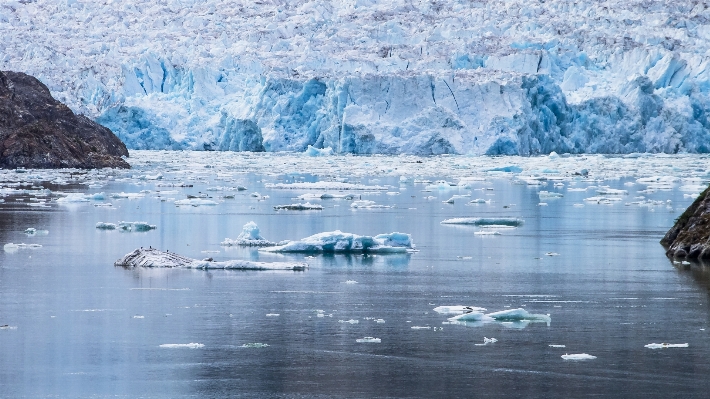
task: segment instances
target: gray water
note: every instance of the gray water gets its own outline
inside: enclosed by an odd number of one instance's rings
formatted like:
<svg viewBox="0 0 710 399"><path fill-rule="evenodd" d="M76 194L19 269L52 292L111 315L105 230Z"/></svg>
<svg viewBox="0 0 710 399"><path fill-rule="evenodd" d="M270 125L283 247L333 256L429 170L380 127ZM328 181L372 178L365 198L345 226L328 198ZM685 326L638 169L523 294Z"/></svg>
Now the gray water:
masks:
<svg viewBox="0 0 710 399"><path fill-rule="evenodd" d="M473 190L455 189L425 193L421 184L399 187L397 179L383 178L376 184L392 184L401 195L355 194L396 208L352 211L347 200L322 201L324 211L273 211L273 205L290 204L302 191L265 189L259 175L245 177L248 188L214 207L178 207L151 194L141 199L107 199L112 208L81 204L32 208L10 196L0 206L0 243L41 243L42 248L0 253L0 324L9 326L0 330L0 398L50 398L317 397L707 397L710 388L708 275L699 266L678 266L667 259L658 241L690 200L677 190L647 195L652 199L672 200L675 208L626 206L639 188L612 205L572 206L593 194L543 187L566 194L564 198L546 201L549 206L538 206L538 188L514 184L504 179L473 184ZM253 249L219 247L225 237L236 238L245 222L256 221L267 240L297 239L332 229L367 235L397 231L411 234L419 252L405 255L356 256L263 254ZM114 268L113 261L136 248L148 245L196 258L308 261L310 268L304 272L137 269ZM550 314L551 322L510 325L490 322L479 326L444 324L449 316L432 311L439 305L474 305L494 311L523 307L532 313ZM491 237L473 236L477 228L439 224L443 219L463 216L522 217L525 225ZM147 221L158 228L145 234L95 230L96 222ZM76 192L135 192L156 187L116 181L97 191L77 186L46 187ZM466 198L452 205L441 203L453 194L468 194L494 202L469 206ZM652 350L643 345L664 342L689 344L688 348ZM585 361L562 361L564 353L588 353L598 358ZM168 196L180 199L206 189L207 182ZM28 226L49 231L47 236L27 237L23 232ZM203 348L164 348L159 345L201 343ZM380 337L382 343L356 343L365 336ZM263 202L249 196L254 190L271 197ZM485 337L496 338L498 342L479 347ZM621 181L604 182L616 188L626 188ZM267 347L242 347L261 342Z"/></svg>

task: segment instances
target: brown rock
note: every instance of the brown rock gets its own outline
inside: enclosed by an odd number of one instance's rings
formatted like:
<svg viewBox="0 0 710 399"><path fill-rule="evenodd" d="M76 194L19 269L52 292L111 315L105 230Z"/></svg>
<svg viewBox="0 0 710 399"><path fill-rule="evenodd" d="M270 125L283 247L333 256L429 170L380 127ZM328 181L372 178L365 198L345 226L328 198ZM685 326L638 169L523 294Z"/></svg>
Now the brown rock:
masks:
<svg viewBox="0 0 710 399"><path fill-rule="evenodd" d="M0 71L0 168L101 168L106 167L131 168L121 156L128 156L128 152L124 144L107 128L102 126L82 115L76 115L66 106L52 97L47 87L34 77L18 72Z"/></svg>
<svg viewBox="0 0 710 399"><path fill-rule="evenodd" d="M667 250L666 254L670 257L697 259L699 258L710 259L710 187L702 192L699 196L677 220L675 224L667 233L661 241L661 243Z"/></svg>

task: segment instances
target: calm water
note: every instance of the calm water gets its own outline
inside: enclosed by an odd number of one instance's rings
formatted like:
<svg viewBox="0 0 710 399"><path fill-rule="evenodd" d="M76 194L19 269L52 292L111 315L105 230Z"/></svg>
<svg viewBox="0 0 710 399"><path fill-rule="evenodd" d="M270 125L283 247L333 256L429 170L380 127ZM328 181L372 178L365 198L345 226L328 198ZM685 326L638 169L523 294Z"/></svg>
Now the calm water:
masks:
<svg viewBox="0 0 710 399"><path fill-rule="evenodd" d="M11 326L0 330L0 397L54 398L313 397L559 397L599 396L650 397L707 397L710 387L710 312L706 272L672 265L657 242L690 200L677 190L646 195L649 199L672 200L674 208L626 206L643 186L624 186L624 180L603 183L631 191L620 203L574 205L595 192L570 192L565 188L519 186L503 178L472 184L472 189L422 191L424 184L399 185L398 179L382 178L372 184L391 184L400 195L355 193L380 204L397 205L393 209L351 210L349 200L327 200L323 211L274 212L273 205L288 204L305 191L265 189L259 175L247 175L242 181L248 188L214 207L178 207L151 194L139 199L107 199L114 207L94 207L91 203L32 208L10 196L0 206L0 243L38 243L42 248L0 253L0 325ZM218 245L225 237L236 238L245 223L254 220L271 241L301 238L331 229L370 235L395 231L411 233L420 252L408 255L372 256L314 256L307 272L251 272L141 269L129 270L112 266L114 261L137 247L150 245L196 258L273 260L304 259L304 255L276 255ZM499 323L471 326L444 324L449 316L432 311L439 305L474 305L493 311L522 307L533 313L550 314L552 322L510 326ZM466 216L517 216L526 220L523 226L492 237L474 236L475 228L439 224L443 219ZM86 190L83 186L46 186L56 190L107 193L147 190L178 190L168 196L179 200L220 182L195 183L193 188L158 188L152 183L114 182L100 189ZM95 230L96 222L147 221L158 229L141 234ZM689 348L653 350L643 346L653 342L689 343ZM540 189L564 193L565 198L545 200L549 206L538 206ZM578 362L561 360L564 353L589 353L598 359ZM27 237L23 232L28 226L49 231L47 236ZM201 343L203 348L160 348L164 344ZM472 194L452 205L441 203L455 194ZM491 204L465 205L472 198L492 199ZM379 337L382 343L356 343L356 338ZM271 198L261 201L248 195L255 190ZM485 336L499 341L479 347ZM264 343L269 347L241 347L250 343ZM572 187L591 185L582 181Z"/></svg>

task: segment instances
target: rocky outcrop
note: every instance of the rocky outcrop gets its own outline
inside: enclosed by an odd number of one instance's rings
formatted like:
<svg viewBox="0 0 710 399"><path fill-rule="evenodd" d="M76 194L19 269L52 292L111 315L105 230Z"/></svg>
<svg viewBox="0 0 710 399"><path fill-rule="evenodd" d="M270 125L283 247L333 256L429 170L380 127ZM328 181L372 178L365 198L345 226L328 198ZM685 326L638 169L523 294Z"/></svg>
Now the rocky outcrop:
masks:
<svg viewBox="0 0 710 399"><path fill-rule="evenodd" d="M126 146L108 129L82 115L76 115L66 106L52 97L47 87L34 77L18 72L0 71L0 168L101 168L106 167L131 168L121 156L129 156Z"/></svg>
<svg viewBox="0 0 710 399"><path fill-rule="evenodd" d="M698 259L710 259L710 186L699 195L699 196L677 220L675 224L667 233L661 241L661 243L667 250L666 254L670 257Z"/></svg>

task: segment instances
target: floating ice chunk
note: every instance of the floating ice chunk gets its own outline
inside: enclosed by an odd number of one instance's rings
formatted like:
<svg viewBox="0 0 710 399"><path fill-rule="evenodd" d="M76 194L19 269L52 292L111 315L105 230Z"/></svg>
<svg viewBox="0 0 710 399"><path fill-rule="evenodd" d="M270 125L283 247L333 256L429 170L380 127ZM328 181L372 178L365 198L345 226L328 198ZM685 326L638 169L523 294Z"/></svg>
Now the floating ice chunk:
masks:
<svg viewBox="0 0 710 399"><path fill-rule="evenodd" d="M240 346L243 348L265 348L270 346L270 345L263 343L246 343Z"/></svg>
<svg viewBox="0 0 710 399"><path fill-rule="evenodd" d="M359 324L359 320L353 319L349 319L351 320L338 320L338 323L349 324Z"/></svg>
<svg viewBox="0 0 710 399"><path fill-rule="evenodd" d="M492 201L488 200L487 200L479 198L477 199L475 199L468 202L470 204L480 204L489 203Z"/></svg>
<svg viewBox="0 0 710 399"><path fill-rule="evenodd" d="M134 315L133 318L136 319L143 319L146 317L142 315Z"/></svg>
<svg viewBox="0 0 710 399"><path fill-rule="evenodd" d="M492 320L491 318L487 318L482 312L478 311L472 311L460 315L449 318L448 320L454 322L477 322L481 321Z"/></svg>
<svg viewBox="0 0 710 399"><path fill-rule="evenodd" d="M474 235L479 236L490 236L501 235L501 233L497 231L493 230L484 230L480 231L476 231L475 230Z"/></svg>
<svg viewBox="0 0 710 399"><path fill-rule="evenodd" d="M602 186L604 187L599 187L597 190L597 194L602 195L628 195L628 190L613 189L606 186Z"/></svg>
<svg viewBox="0 0 710 399"><path fill-rule="evenodd" d="M98 222L95 227L98 229L105 230L113 230L117 229L117 225L113 223L99 222Z"/></svg>
<svg viewBox="0 0 710 399"><path fill-rule="evenodd" d="M334 154L332 147L327 147L322 149L318 149L310 145L309 144L305 152L306 155L312 157L330 156Z"/></svg>
<svg viewBox="0 0 710 399"><path fill-rule="evenodd" d="M543 191L539 191L538 195L540 199L547 199L562 198L563 194L555 192Z"/></svg>
<svg viewBox="0 0 710 399"><path fill-rule="evenodd" d="M381 234L374 237L366 236L361 236L336 230L332 232L325 232L313 235L298 241L291 241L283 245L267 248L259 249L263 251L272 252L337 253L400 253L414 250L415 246L412 242L410 234L396 232L387 234Z"/></svg>
<svg viewBox="0 0 710 399"><path fill-rule="evenodd" d="M176 349L180 348L197 349L202 348L206 345L199 343L189 343L187 344L162 344L158 346L161 348L165 348Z"/></svg>
<svg viewBox="0 0 710 399"><path fill-rule="evenodd" d="M120 198L127 199L135 199L142 198L146 195L142 193L128 193L122 192L120 193L115 193L111 194L111 198L115 198L122 199Z"/></svg>
<svg viewBox="0 0 710 399"><path fill-rule="evenodd" d="M23 232L28 236L44 236L49 234L49 231L47 230L38 230L34 228L28 228Z"/></svg>
<svg viewBox="0 0 710 399"><path fill-rule="evenodd" d="M549 315L541 314L532 314L525 310L526 309L518 308L516 309L510 309L486 314L486 316L498 321L540 321L549 323L551 319Z"/></svg>
<svg viewBox="0 0 710 399"><path fill-rule="evenodd" d="M132 222L128 222L122 221L117 224L117 229L124 232L145 232L156 229L158 227L155 225L151 225L145 222L140 221ZM101 223L96 225L98 229Z"/></svg>
<svg viewBox="0 0 710 399"><path fill-rule="evenodd" d="M566 345L552 344L551 344L547 346L550 346L548 347L557 348L566 348Z"/></svg>
<svg viewBox="0 0 710 399"><path fill-rule="evenodd" d="M660 344L654 343L653 343L643 346L650 349L655 349L676 348L686 348L689 346L688 343L679 344L661 343Z"/></svg>
<svg viewBox="0 0 710 399"><path fill-rule="evenodd" d="M411 329L416 330L429 330L432 328L429 326L412 326Z"/></svg>
<svg viewBox="0 0 710 399"><path fill-rule="evenodd" d="M114 263L115 266L132 267L186 268L197 269L222 269L245 270L290 270L301 271L309 267L306 263L290 262L255 262L239 260L222 261L202 260L198 260L189 258L172 253L166 252L151 248L150 249L140 248L126 255Z"/></svg>
<svg viewBox="0 0 710 399"><path fill-rule="evenodd" d="M16 326L4 325L0 325L0 330L16 330L17 328Z"/></svg>
<svg viewBox="0 0 710 399"><path fill-rule="evenodd" d="M67 197L62 197L57 199L56 202L60 204L75 203L89 202L90 201L84 194L80 193L70 193L65 196Z"/></svg>
<svg viewBox="0 0 710 399"><path fill-rule="evenodd" d="M264 187L271 189L287 189L310 190L373 190L371 191L387 190L391 188L389 186L367 185L340 182L300 182L298 183L266 183Z"/></svg>
<svg viewBox="0 0 710 399"><path fill-rule="evenodd" d="M490 338L484 337L484 342L475 344L477 346L485 346L485 345L494 343L498 341L496 338Z"/></svg>
<svg viewBox="0 0 710 399"><path fill-rule="evenodd" d="M496 172L515 173L521 173L523 170L523 168L519 166L515 165L510 165L506 166L498 167L494 168L485 170L488 172Z"/></svg>
<svg viewBox="0 0 710 399"><path fill-rule="evenodd" d="M22 243L18 244L10 243L6 243L3 248L5 252L12 253L16 252L21 249L37 249L42 248L42 245L38 244L26 244Z"/></svg>
<svg viewBox="0 0 710 399"><path fill-rule="evenodd" d="M244 225L242 231L235 241L227 238L220 245L227 246L273 246L277 244L267 240L260 235L260 229L253 220Z"/></svg>
<svg viewBox="0 0 710 399"><path fill-rule="evenodd" d="M182 205L199 206L204 205L209 206L213 206L218 204L217 202L210 200L198 198L187 198L189 199L177 200L174 203L179 206Z"/></svg>
<svg viewBox="0 0 710 399"><path fill-rule="evenodd" d="M584 353L579 353L581 354L569 354L561 355L561 358L565 360L590 360L598 358L595 356Z"/></svg>
<svg viewBox="0 0 710 399"><path fill-rule="evenodd" d="M375 322L381 324L385 323L385 320L383 319L376 319Z"/></svg>
<svg viewBox="0 0 710 399"><path fill-rule="evenodd" d="M277 317L281 315L277 313L270 313L265 315L267 316L265 317Z"/></svg>
<svg viewBox="0 0 710 399"><path fill-rule="evenodd" d="M546 255L544 256L558 256L561 254L553 252L548 252L544 254Z"/></svg>
<svg viewBox="0 0 710 399"><path fill-rule="evenodd" d="M356 339L356 342L359 343L381 343L381 339L380 338L368 337L363 337L365 338Z"/></svg>
<svg viewBox="0 0 710 399"><path fill-rule="evenodd" d="M343 283L347 284L357 284L358 282L354 280L348 280Z"/></svg>
<svg viewBox="0 0 710 399"><path fill-rule="evenodd" d="M353 200L353 194L342 194L324 193L320 194L314 193L304 194L297 197L295 199L308 201L311 200L315 200L336 199L340 199Z"/></svg>
<svg viewBox="0 0 710 399"><path fill-rule="evenodd" d="M375 201L367 200L356 200L358 201L353 201L353 202L350 206L350 207L355 209L359 208L364 209L378 209L391 208L391 206L378 204L377 205Z"/></svg>
<svg viewBox="0 0 710 399"><path fill-rule="evenodd" d="M521 219L515 218L455 218L451 219L447 219L441 222L441 224L457 224L468 225L485 226L489 225L504 226L516 227L520 226L525 222Z"/></svg>
<svg viewBox="0 0 710 399"><path fill-rule="evenodd" d="M282 205L274 206L275 211L276 210L322 210L324 206L316 204L311 204L308 202L305 203L299 204Z"/></svg>

